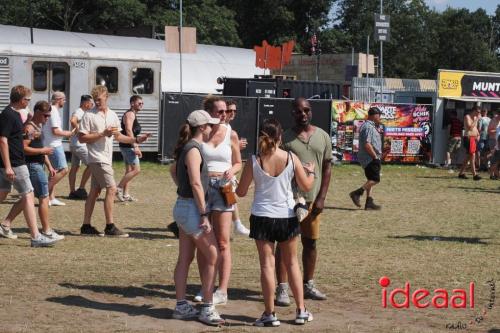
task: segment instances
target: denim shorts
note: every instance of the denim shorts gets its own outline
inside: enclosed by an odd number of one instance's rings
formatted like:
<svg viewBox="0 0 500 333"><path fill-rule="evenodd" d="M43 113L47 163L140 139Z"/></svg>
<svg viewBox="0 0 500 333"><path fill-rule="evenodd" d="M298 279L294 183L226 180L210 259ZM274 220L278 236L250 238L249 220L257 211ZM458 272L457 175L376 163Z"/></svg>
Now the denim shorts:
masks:
<svg viewBox="0 0 500 333"><path fill-rule="evenodd" d="M196 237L200 235L203 231L200 227L201 220L200 219L200 213L193 198L177 198L173 211L173 215L175 220L180 228L188 235Z"/></svg>
<svg viewBox="0 0 500 333"><path fill-rule="evenodd" d="M28 163L27 166L29 171L31 183L34 189L34 194L36 198L43 198L49 196L48 179L47 175L44 169L44 165L40 163Z"/></svg>
<svg viewBox="0 0 500 333"><path fill-rule="evenodd" d="M220 191L220 187L222 180L220 177L211 177L209 183L207 203L206 204L208 212L215 211L226 212L230 212L234 211L234 205L226 206L224 199Z"/></svg>
<svg viewBox="0 0 500 333"><path fill-rule="evenodd" d="M139 165L139 159L135 152L133 148L124 147L120 147L120 150L122 154L125 164L130 165Z"/></svg>
<svg viewBox="0 0 500 333"><path fill-rule="evenodd" d="M13 182L12 182L6 177L4 168L0 168L0 192L11 192L12 185L20 195L24 195L29 193L33 191L33 187L30 180L30 175L28 169L26 165L22 165L20 166L12 168L15 174L15 178Z"/></svg>
<svg viewBox="0 0 500 333"><path fill-rule="evenodd" d="M53 168L58 171L64 169L68 167L65 155L63 145L56 147L52 148L54 149L52 154L48 155Z"/></svg>
<svg viewBox="0 0 500 333"><path fill-rule="evenodd" d="M84 165L88 165L88 150L86 146L79 146L75 147L70 147L71 153L71 163L73 167L73 165L80 166L82 162Z"/></svg>

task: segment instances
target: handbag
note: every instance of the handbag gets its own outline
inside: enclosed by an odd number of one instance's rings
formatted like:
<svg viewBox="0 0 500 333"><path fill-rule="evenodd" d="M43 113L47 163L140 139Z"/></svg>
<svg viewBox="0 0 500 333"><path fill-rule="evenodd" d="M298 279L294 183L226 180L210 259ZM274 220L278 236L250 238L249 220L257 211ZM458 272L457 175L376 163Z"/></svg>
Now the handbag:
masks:
<svg viewBox="0 0 500 333"><path fill-rule="evenodd" d="M291 184L294 200L295 200L295 204L293 210L295 213L300 224L309 214L309 209L304 197L301 195L296 182L295 175L292 179L292 183ZM289 155L292 161L293 169L294 170L295 170L295 166L294 164L292 155L289 153L291 155Z"/></svg>
<svg viewBox="0 0 500 333"><path fill-rule="evenodd" d="M220 186L219 189L222 196L227 207L235 204L237 203L235 192L233 190L233 186L232 182L226 182L225 184Z"/></svg>

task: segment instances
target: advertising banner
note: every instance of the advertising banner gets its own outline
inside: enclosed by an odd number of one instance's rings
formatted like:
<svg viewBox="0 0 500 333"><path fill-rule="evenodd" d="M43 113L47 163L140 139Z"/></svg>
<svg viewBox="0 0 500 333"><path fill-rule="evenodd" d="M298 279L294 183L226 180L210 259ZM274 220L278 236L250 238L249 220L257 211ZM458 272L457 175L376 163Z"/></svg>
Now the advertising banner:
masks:
<svg viewBox="0 0 500 333"><path fill-rule="evenodd" d="M488 74L448 71L440 71L438 81L438 95L440 98L467 97L490 99L500 99L500 73L497 74L493 73Z"/></svg>
<svg viewBox="0 0 500 333"><path fill-rule="evenodd" d="M386 162L415 163L421 163L430 160L431 154L431 105L370 103L351 101L333 101L332 103L332 142L338 156L345 161L356 161L356 154L359 149L359 131L368 114L368 109L372 106L378 107L382 112L381 118L382 122L380 130L383 137L383 149L382 160Z"/></svg>

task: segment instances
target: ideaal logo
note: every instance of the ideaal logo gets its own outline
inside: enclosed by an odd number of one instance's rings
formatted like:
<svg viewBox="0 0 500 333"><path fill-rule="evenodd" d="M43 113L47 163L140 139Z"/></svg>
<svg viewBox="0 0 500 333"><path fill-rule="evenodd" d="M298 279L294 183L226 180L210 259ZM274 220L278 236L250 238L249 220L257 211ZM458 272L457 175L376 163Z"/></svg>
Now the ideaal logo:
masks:
<svg viewBox="0 0 500 333"><path fill-rule="evenodd" d="M455 90L460 85L460 81L459 80L451 79L442 79L441 82L441 88L444 89L448 89Z"/></svg>
<svg viewBox="0 0 500 333"><path fill-rule="evenodd" d="M406 282L404 288L396 288L389 292L386 288L392 283L389 278L384 276L379 279L379 284L382 288L382 307L386 309L389 305L395 308L409 308L411 303L417 308L426 308L430 306L440 309L447 308L462 309L466 308L475 309L475 282L469 282L468 290L464 289L453 289L450 294L446 289L439 288L434 290L433 293L426 289L421 288L411 292L410 282ZM481 323L486 319L489 313L493 309L496 298L496 287L494 279L486 282L489 288L489 297L486 304L472 319L450 323L446 323L446 328L452 330L465 330ZM401 303L396 302L396 296L400 294L404 297L404 301Z"/></svg>
<svg viewBox="0 0 500 333"><path fill-rule="evenodd" d="M453 308L474 308L474 290L475 286L474 282L470 282L468 289L453 289L451 293L446 290L441 288L435 289L432 294L429 290L422 288L417 289L411 293L411 287L409 282L406 282L404 288L394 288L389 294L386 288L390 285L390 279L384 276L379 279L379 284L382 288L382 307L387 309L388 303L395 308L410 308L410 303L417 308L426 308L430 306L437 308L447 308L451 306ZM405 300L401 303L396 302L396 295L402 295Z"/></svg>

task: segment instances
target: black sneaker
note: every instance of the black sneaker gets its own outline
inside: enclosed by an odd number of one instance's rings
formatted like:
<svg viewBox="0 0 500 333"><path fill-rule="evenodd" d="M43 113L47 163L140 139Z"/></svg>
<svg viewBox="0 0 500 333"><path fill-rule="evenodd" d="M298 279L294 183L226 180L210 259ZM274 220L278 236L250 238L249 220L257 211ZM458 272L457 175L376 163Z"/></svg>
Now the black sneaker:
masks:
<svg viewBox="0 0 500 333"><path fill-rule="evenodd" d="M490 180L498 180L498 177L494 175L490 175Z"/></svg>
<svg viewBox="0 0 500 333"><path fill-rule="evenodd" d="M96 236L103 237L104 235L104 233L97 230L96 228L89 224L83 224L80 230L81 231L81 235L90 236Z"/></svg>
<svg viewBox="0 0 500 333"><path fill-rule="evenodd" d="M478 181L482 179L482 177L478 175L474 175L473 178L474 181Z"/></svg>
<svg viewBox="0 0 500 333"><path fill-rule="evenodd" d="M375 204L372 197L368 197L365 204L365 210L380 210L381 208L381 206Z"/></svg>
<svg viewBox="0 0 500 333"><path fill-rule="evenodd" d="M125 238L129 237L129 234L122 231L113 224L111 228L106 227L105 231L105 235L108 236L121 238Z"/></svg>
<svg viewBox="0 0 500 333"><path fill-rule="evenodd" d="M458 177L460 179L468 179L468 177L464 174L459 174Z"/></svg>
<svg viewBox="0 0 500 333"><path fill-rule="evenodd" d="M88 195L87 191L84 188L80 188L76 190L75 193L79 199L86 200L88 196Z"/></svg>
<svg viewBox="0 0 500 333"><path fill-rule="evenodd" d="M68 198L72 200L78 200L79 198L76 192L77 191L73 191L69 193Z"/></svg>
<svg viewBox="0 0 500 333"><path fill-rule="evenodd" d="M358 190L352 191L349 195L353 202L357 207L361 207L361 204L360 199L363 194L359 189Z"/></svg>

